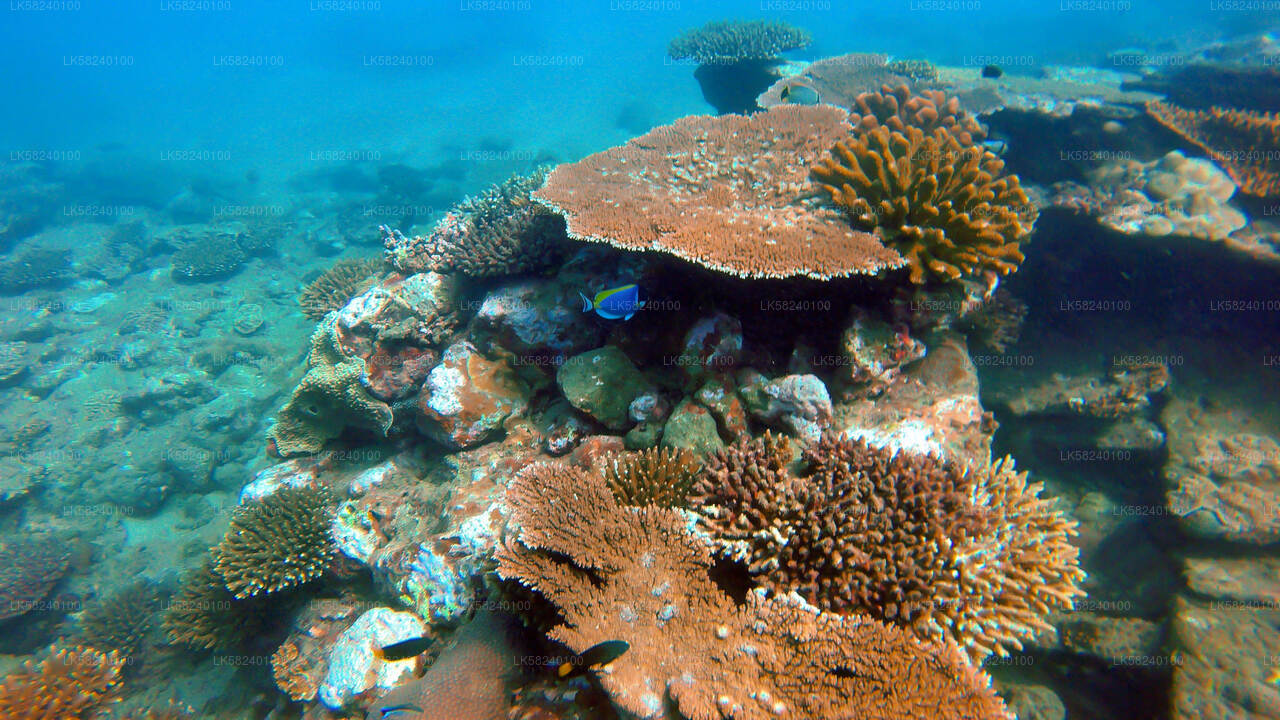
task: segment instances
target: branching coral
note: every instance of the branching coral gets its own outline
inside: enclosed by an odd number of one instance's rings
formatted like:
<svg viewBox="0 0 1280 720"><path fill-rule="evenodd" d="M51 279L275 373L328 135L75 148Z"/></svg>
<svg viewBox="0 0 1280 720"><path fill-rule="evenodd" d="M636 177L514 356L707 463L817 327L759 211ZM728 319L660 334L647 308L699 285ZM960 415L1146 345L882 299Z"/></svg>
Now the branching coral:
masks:
<svg viewBox="0 0 1280 720"><path fill-rule="evenodd" d="M146 583L140 581L104 598L94 605L86 609L81 620L83 645L105 651L116 651L127 658L134 658L139 654L153 625L153 616L158 604L157 593Z"/></svg>
<svg viewBox="0 0 1280 720"><path fill-rule="evenodd" d="M771 60L779 57L783 51L806 47L813 40L807 31L777 21L714 21L697 28L684 31L668 44L668 55L675 60L692 59L701 64L726 64L752 60Z"/></svg>
<svg viewBox="0 0 1280 720"><path fill-rule="evenodd" d="M304 288L298 299L304 315L310 319L319 320L332 311L342 308L352 298L359 294L370 282L384 265L381 261L372 259L346 259L336 263Z"/></svg>
<svg viewBox="0 0 1280 720"><path fill-rule="evenodd" d="M893 132L905 134L907 127L914 127L931 136L936 129L942 128L957 139L961 145L969 146L986 138L986 130L970 115L961 110L959 99L935 90L920 90L914 93L904 84L893 87L884 84L879 91L862 93L855 98L850 121L859 133L883 126Z"/></svg>
<svg viewBox="0 0 1280 720"><path fill-rule="evenodd" d="M0 682L0 718L7 720L74 720L95 716L104 706L117 698L125 658L113 652L105 653L82 647L59 649L37 664L30 661Z"/></svg>
<svg viewBox="0 0 1280 720"><path fill-rule="evenodd" d="M603 640L625 640L631 646L600 678L618 706L646 719L668 715L674 709L690 720L758 720L781 717L917 718L934 720L1007 717L988 680L965 660L954 645L926 643L897 628L860 616L843 617L821 613L796 599L766 598L753 592L741 609L710 580L711 550L687 528L683 514L663 507L622 507L600 476L543 464L518 474L506 492L517 534L498 550L499 574L532 587L558 607L566 621L550 635L578 653Z"/></svg>
<svg viewBox="0 0 1280 720"><path fill-rule="evenodd" d="M227 588L224 579L214 568L211 558L185 579L176 596L168 603L163 621L163 627L169 642L206 650L228 650L236 648L261 630L265 619L263 599L238 600Z"/></svg>
<svg viewBox="0 0 1280 720"><path fill-rule="evenodd" d="M239 599L273 593L314 580L323 574L337 552L330 533L331 494L321 487L281 488L260 501L238 507L226 536L214 551L215 569L223 578L227 588Z"/></svg>
<svg viewBox="0 0 1280 720"><path fill-rule="evenodd" d="M962 275L993 271L1002 275L1014 271L1023 259L1019 241L1030 232L1038 213L1020 186L1017 176L999 177L1004 166L1000 158L980 147L968 146L942 126L927 135L915 126L907 126L902 133L882 124L837 143L828 158L813 167L812 179L836 205L844 209L856 227L873 232L904 255L910 267L910 281L922 285L930 277L953 281Z"/></svg>
<svg viewBox="0 0 1280 720"><path fill-rule="evenodd" d="M65 545L54 538L27 538L0 543L0 620L16 617L33 609L35 605L45 597L66 571L71 556Z"/></svg>
<svg viewBox="0 0 1280 720"><path fill-rule="evenodd" d="M752 278L806 276L822 279L855 274L870 274L904 264L902 258L869 233L856 231L805 190L809 164L851 131L844 112L831 106L782 106L753 116L687 117L617 147L556 168L533 198L565 216L570 238L605 243L624 250L668 253L723 273Z"/></svg>
<svg viewBox="0 0 1280 720"><path fill-rule="evenodd" d="M617 454L606 458L604 465L604 479L617 499L621 504L637 506L654 505L670 508L686 508L688 494L700 468L700 462L695 454L684 448L651 448L641 451Z"/></svg>
<svg viewBox="0 0 1280 720"><path fill-rule="evenodd" d="M566 240L563 219L530 200L530 194L544 182L549 169L540 168L526 175L517 175L459 203L437 222L430 235L409 238L398 232L383 228L387 259L404 272L460 273L470 277L487 277L516 274L537 270L555 263Z"/></svg>
<svg viewBox="0 0 1280 720"><path fill-rule="evenodd" d="M1147 112L1162 125L1176 133L1205 152L1217 163L1223 167L1244 193L1260 197L1280 195L1280 115L1215 107L1208 110L1189 110L1157 100L1146 103Z"/></svg>
<svg viewBox="0 0 1280 720"><path fill-rule="evenodd" d="M928 456L887 450L829 435L805 453L809 473L800 477L785 470L790 454L785 444L770 438L735 444L713 457L690 499L723 552L740 558L763 585L775 593L797 592L808 601L831 611L860 613L907 628L923 639L956 641L977 662L991 653L1006 654L1005 647L1021 648L1020 640L1047 626L1044 617L1052 610L1071 608L1081 579L1076 550L1069 542L1075 525L1061 516L1008 460L986 468L966 468Z"/></svg>

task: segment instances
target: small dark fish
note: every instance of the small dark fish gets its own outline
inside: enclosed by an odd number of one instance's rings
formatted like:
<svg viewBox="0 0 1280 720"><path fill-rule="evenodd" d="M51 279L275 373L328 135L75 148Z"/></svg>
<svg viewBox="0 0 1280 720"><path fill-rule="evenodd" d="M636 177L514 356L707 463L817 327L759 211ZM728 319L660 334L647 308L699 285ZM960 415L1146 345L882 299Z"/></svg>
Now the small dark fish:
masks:
<svg viewBox="0 0 1280 720"><path fill-rule="evenodd" d="M425 711L419 706L414 704L407 703L391 706L378 708L381 714L381 718L392 718L397 715L414 712L421 713Z"/></svg>
<svg viewBox="0 0 1280 720"><path fill-rule="evenodd" d="M783 102L791 104L810 105L817 105L820 101L820 94L812 87L802 84L797 84L793 85L788 85L783 88L780 95Z"/></svg>
<svg viewBox="0 0 1280 720"><path fill-rule="evenodd" d="M373 655L380 660L389 661L398 661L415 657L426 651L432 645L433 639L426 637L416 637L379 648L373 648Z"/></svg>
<svg viewBox="0 0 1280 720"><path fill-rule="evenodd" d="M578 676L589 670L597 670L607 665L625 653L630 648L629 643L622 641L605 641L595 645L583 652L573 656L560 663L556 669L557 678L565 679Z"/></svg>
<svg viewBox="0 0 1280 720"><path fill-rule="evenodd" d="M1003 70L998 66L993 64L989 64L984 66L981 72L982 77L987 78L1000 78L1003 74Z"/></svg>

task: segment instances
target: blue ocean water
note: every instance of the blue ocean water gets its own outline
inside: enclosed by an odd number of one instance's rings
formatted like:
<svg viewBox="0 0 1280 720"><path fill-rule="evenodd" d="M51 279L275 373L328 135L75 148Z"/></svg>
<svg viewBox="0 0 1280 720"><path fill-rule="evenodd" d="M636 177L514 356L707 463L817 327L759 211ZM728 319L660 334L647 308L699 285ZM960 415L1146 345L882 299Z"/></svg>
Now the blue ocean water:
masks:
<svg viewBox="0 0 1280 720"><path fill-rule="evenodd" d="M1280 9L1273 0L904 0L872 4L845 0L425 0L9 0L0 10L0 637L0 718L493 718L637 718L633 668L678 686L654 653L669 651L698 683L706 650L682 626L672 603L649 630L629 601L594 609L605 630L548 635L558 605L516 571L493 568L503 543L592 576L600 568L523 536L505 492L522 469L553 461L594 473L613 452L682 447L703 460L772 430L809 449L824 435L985 469L1007 452L1044 487L1045 515L1011 521L1035 548L1055 548L1043 516L1073 523L1068 553L1018 554L1014 540L946 561L953 576L990 567L1028 585L992 600L964 581L960 599L881 582L877 604L829 597L872 550L852 551L787 588L803 572L717 536L706 483L666 536L716 549L717 566L687 583L745 608L748 589L801 602L814 613L865 614L974 673L973 693L1022 718L1280 717L1280 614L1274 543L1280 542L1279 151ZM662 205L708 169L653 139L631 145L650 171L582 170L579 161L692 115L722 124L775 111L712 104L716 83L667 47L681 33L721 20L786 22L810 35L744 84L750 99L776 81L813 84L815 101L859 112L837 92L806 74L823 60L860 52L931 64L909 91L959 98L948 117L982 124L972 150L989 172L962 187L1016 174L1026 195L972 208L946 232L999 218L1023 243L1008 269L980 242L974 267L941 249L917 280L904 269L818 271L806 244L786 245L798 213L818 213L860 239L905 250L894 208L828 205L806 169L797 177L708 182L694 199L782 187L789 199L734 198L744 218L775 213L760 249L706 259L742 227ZM1026 628L1006 618L942 628L906 620L916 603L938 612L1019 602L1034 595ZM799 669L804 686L906 718L893 700L856 688L857 670ZM59 660L106 677L81 710L51 710L36 698L77 691L57 670ZM738 686L715 688L718 715L663 695L666 717L763 717L775 707L734 706ZM1078 552L1079 596L1058 604L1048 570ZM635 285L626 313L580 313L579 300ZM799 510L750 536L758 543L809 522ZM844 717L814 705L778 695L790 717ZM814 558L857 534L833 520L794 531L839 532ZM296 487L328 495L255 515ZM1019 628L990 658L974 650L1008 623ZM786 166L788 150L765 149L738 159ZM978 515L998 516L988 494L963 491ZM592 211L608 206L627 220L602 231ZM600 199L589 186L596 176L620 180ZM845 508L851 480L825 501ZM919 717L969 717L952 705ZM963 166L950 155L935 175Z"/></svg>

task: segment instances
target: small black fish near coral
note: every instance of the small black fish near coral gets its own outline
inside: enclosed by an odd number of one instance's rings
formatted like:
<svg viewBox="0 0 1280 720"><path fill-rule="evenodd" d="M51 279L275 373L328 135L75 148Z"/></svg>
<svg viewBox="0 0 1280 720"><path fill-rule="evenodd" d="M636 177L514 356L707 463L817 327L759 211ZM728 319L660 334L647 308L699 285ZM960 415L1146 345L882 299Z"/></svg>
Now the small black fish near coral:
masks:
<svg viewBox="0 0 1280 720"><path fill-rule="evenodd" d="M583 674L589 670L596 670L604 667L625 653L630 647L629 643L622 641L604 641L593 646L581 653L569 657L560 663L556 668L556 674L558 678L563 679L571 678Z"/></svg>
<svg viewBox="0 0 1280 720"><path fill-rule="evenodd" d="M433 643L433 639L425 637L417 637L395 643L373 650L373 655L380 660L389 661L398 661L415 657L426 651Z"/></svg>
<svg viewBox="0 0 1280 720"><path fill-rule="evenodd" d="M981 73L982 77L987 78L998 78L1003 75L1003 71L999 66L992 64L988 64L983 67Z"/></svg>

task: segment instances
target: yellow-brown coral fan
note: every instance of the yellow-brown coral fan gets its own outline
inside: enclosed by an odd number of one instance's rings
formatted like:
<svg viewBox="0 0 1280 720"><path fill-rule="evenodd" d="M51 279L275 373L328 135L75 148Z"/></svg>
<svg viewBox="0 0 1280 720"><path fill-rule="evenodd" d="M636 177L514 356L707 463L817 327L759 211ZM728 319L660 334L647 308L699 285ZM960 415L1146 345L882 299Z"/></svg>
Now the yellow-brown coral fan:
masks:
<svg viewBox="0 0 1280 720"><path fill-rule="evenodd" d="M114 650L129 658L136 657L143 647L147 635L153 625L153 615L156 609L158 599L155 591L148 584L140 581L104 598L86 610L81 620L83 634L82 643L86 646L106 651Z"/></svg>
<svg viewBox="0 0 1280 720"><path fill-rule="evenodd" d="M970 115L961 110L959 98L946 96L943 92L935 90L919 90L914 93L904 84L894 88L884 84L879 91L862 93L855 98L850 120L857 131L862 132L883 126L894 132L905 133L908 126L918 128L926 135L932 135L934 130L942 127L963 145L970 146L986 137L986 130Z"/></svg>
<svg viewBox="0 0 1280 720"><path fill-rule="evenodd" d="M168 603L163 621L163 627L169 642L204 650L224 650L233 649L256 634L263 627L264 607L262 599L239 600L228 590L222 577L213 567L211 557L186 578L174 598Z"/></svg>
<svg viewBox="0 0 1280 720"><path fill-rule="evenodd" d="M670 508L686 508L689 490L700 469L700 462L695 454L684 448L651 448L641 451L615 454L604 461L604 477L611 490L620 503L636 506L653 505Z"/></svg>
<svg viewBox="0 0 1280 720"><path fill-rule="evenodd" d="M1147 112L1162 125L1176 133L1205 152L1226 171L1244 193L1262 197L1280 195L1280 115L1215 107L1205 110L1190 110L1157 100L1146 103Z"/></svg>
<svg viewBox="0 0 1280 720"><path fill-rule="evenodd" d="M227 588L239 599L273 593L314 580L323 574L336 553L330 530L332 496L326 489L315 487L280 488L259 502L246 504L237 509L225 538L214 551L216 570L223 578Z"/></svg>
<svg viewBox="0 0 1280 720"><path fill-rule="evenodd" d="M1046 625L1045 616L1052 610L1071 608L1081 579L1077 551L1069 541L1076 527L1038 497L1040 485L1027 485L1025 475L1014 472L1011 460L983 469L969 469L928 456L887 450L828 435L804 455L811 471L800 477L785 469L790 456L786 445L770 437L736 444L711 458L690 499L723 552L738 557L767 589L779 594L794 592L822 609L863 614L910 629L922 639L956 641L976 662L993 652L1001 654Z"/></svg>
<svg viewBox="0 0 1280 720"><path fill-rule="evenodd" d="M930 135L911 125L900 132L881 125L836 143L830 157L815 165L812 180L844 211L856 227L873 232L907 258L912 283L923 284L930 277L949 280L990 270L1002 275L1014 271L1023 258L1019 241L1030 232L1038 213L1021 188L1017 176L999 177L1005 165L999 158L981 147L967 146L944 127L935 128Z"/></svg>
<svg viewBox="0 0 1280 720"><path fill-rule="evenodd" d="M23 667L0 682L0 718L7 720L74 720L91 717L105 705L116 700L125 658L114 652L104 653L89 648L72 647L58 650L37 664L27 661Z"/></svg>
<svg viewBox="0 0 1280 720"><path fill-rule="evenodd" d="M559 608L566 621L550 635L578 653L604 640L625 640L631 647L599 678L620 708L644 718L669 717L674 709L690 720L775 720L779 717L947 720L1008 717L985 676L966 661L954 644L924 642L899 629L861 616L843 617L821 613L797 599L767 598L753 592L741 608L710 579L711 549L686 527L684 515L670 508L621 506L600 476L544 463L524 470L512 482L506 493L517 535L498 550L499 574L534 588Z"/></svg>
<svg viewBox="0 0 1280 720"><path fill-rule="evenodd" d="M877 272L904 264L901 257L867 232L857 231L807 190L808 167L838 140L852 132L844 111L830 106L781 106L752 116L686 117L616 147L556 168L532 197L565 217L568 235L575 240L605 243L624 250L664 252L717 271L748 278L806 276L820 279Z"/></svg>
<svg viewBox="0 0 1280 720"><path fill-rule="evenodd" d="M336 263L304 288L298 299L304 315L313 320L320 320L329 312L340 309L351 299L367 288L383 267L383 263L376 259L346 259Z"/></svg>

